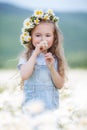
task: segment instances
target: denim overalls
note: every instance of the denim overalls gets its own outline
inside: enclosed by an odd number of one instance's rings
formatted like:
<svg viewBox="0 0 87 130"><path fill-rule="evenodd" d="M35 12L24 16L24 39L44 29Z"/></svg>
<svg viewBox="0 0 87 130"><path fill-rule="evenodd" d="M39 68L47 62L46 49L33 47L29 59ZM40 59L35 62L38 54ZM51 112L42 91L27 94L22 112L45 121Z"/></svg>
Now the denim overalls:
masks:
<svg viewBox="0 0 87 130"><path fill-rule="evenodd" d="M31 77L28 79L24 81L24 96L25 98L23 104L24 105L28 102L34 100L40 100L44 103L46 111L48 108L48 110L52 110L57 108L59 104L59 94L58 90L55 86L52 80L51 75L49 69L46 64L45 57L44 59L44 54L42 53L38 55L36 61L35 67ZM20 59L19 64L18 62L18 66L19 70L21 65L26 63L27 61L24 59ZM55 58L55 64L54 64L56 71L57 69L57 64L58 64L56 59Z"/></svg>

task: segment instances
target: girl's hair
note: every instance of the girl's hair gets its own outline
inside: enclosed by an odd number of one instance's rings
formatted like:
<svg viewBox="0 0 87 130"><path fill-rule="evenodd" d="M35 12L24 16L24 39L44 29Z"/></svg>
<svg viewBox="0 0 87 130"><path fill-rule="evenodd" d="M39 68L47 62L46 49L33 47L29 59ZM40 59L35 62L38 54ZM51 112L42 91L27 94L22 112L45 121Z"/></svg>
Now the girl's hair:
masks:
<svg viewBox="0 0 87 130"><path fill-rule="evenodd" d="M48 52L50 52L57 58L58 62L58 70L59 74L63 77L64 80L67 79L66 74L67 67L67 63L65 58L63 46L62 43L63 45L63 36L58 26L58 24L57 26L54 22L50 21L43 21L40 23L45 22L46 23L50 23L54 25L54 42L52 46L50 46L52 47L48 49ZM28 60L30 58L32 50L34 50L35 46L34 48L33 44L28 44L27 47L28 49L24 52L23 56Z"/></svg>

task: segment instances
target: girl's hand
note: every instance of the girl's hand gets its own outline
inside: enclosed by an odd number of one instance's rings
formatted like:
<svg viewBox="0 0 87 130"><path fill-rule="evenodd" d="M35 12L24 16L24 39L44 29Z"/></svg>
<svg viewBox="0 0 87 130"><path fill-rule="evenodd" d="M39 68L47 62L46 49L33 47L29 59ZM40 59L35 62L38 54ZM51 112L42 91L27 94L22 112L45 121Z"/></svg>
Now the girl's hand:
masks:
<svg viewBox="0 0 87 130"><path fill-rule="evenodd" d="M45 58L48 68L51 69L55 66L54 65L55 60L52 54L53 53L48 52L50 53L46 53L45 56Z"/></svg>
<svg viewBox="0 0 87 130"><path fill-rule="evenodd" d="M42 41L38 44L37 45L35 49L35 52L37 55L46 50L48 46L47 42L46 41Z"/></svg>

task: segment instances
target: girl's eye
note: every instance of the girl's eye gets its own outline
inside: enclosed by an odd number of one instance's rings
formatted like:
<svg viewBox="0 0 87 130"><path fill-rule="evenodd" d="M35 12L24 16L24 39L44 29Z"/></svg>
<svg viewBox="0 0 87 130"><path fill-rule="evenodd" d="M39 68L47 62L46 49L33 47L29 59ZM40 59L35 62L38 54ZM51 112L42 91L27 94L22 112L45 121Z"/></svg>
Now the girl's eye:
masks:
<svg viewBox="0 0 87 130"><path fill-rule="evenodd" d="M39 33L38 35L37 33L36 37L40 37Z"/></svg>
<svg viewBox="0 0 87 130"><path fill-rule="evenodd" d="M49 33L48 35L47 33L46 37L50 37Z"/></svg>

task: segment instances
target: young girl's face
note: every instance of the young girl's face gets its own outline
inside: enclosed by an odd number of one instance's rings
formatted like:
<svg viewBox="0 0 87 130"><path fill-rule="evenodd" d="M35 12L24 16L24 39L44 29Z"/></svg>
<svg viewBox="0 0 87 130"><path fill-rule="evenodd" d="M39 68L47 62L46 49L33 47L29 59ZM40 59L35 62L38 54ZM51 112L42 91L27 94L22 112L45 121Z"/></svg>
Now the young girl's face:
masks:
<svg viewBox="0 0 87 130"><path fill-rule="evenodd" d="M47 23L43 22L45 23L41 23L35 27L35 28L32 32L32 43L36 48L36 45L40 43L40 42L44 40L47 41L48 46L47 49L51 47L53 45L54 37L54 25L51 23Z"/></svg>

